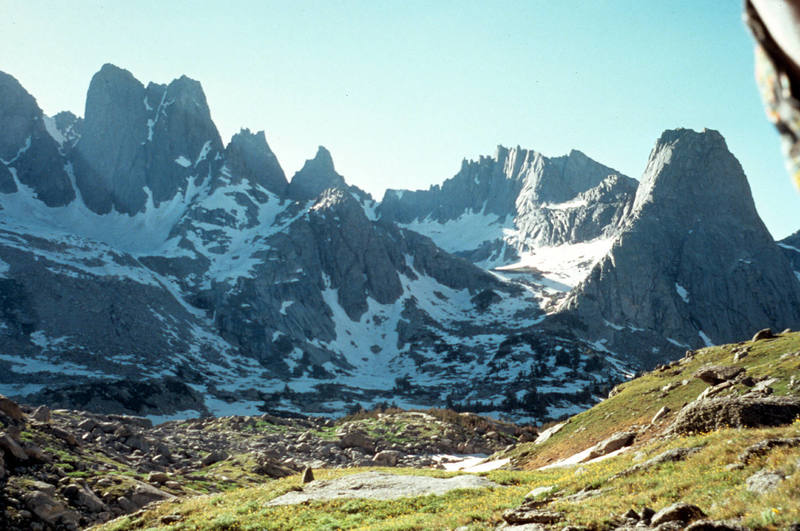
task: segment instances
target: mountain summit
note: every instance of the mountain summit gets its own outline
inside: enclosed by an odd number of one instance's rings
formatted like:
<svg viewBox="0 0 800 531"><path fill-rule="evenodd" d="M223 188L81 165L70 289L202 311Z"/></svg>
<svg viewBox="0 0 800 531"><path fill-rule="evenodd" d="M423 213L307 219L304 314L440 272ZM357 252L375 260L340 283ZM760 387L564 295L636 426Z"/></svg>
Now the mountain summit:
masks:
<svg viewBox="0 0 800 531"><path fill-rule="evenodd" d="M757 214L744 172L719 133L710 129L701 132L679 129L663 133L651 153L634 201L633 209L609 253L594 268L584 283L570 295L565 307L576 312L591 329L608 331L607 322L618 328L642 328L690 348L742 339L744 333L768 326L779 329L797 325L800 321L800 286L790 266ZM616 330L614 335L625 335Z"/></svg>

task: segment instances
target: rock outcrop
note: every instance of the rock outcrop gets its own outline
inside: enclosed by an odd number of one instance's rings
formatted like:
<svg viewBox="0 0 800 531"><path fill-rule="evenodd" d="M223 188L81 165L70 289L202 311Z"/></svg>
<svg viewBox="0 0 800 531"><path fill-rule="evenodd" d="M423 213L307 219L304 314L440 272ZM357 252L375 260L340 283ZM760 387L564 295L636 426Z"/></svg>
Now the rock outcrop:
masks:
<svg viewBox="0 0 800 531"><path fill-rule="evenodd" d="M673 344L695 347L738 340L767 325L779 329L800 326L800 285L786 258L773 240L756 212L745 174L718 132L707 130L699 132L681 129L664 132L653 149L636 195L632 212L608 255L597 264L583 284L570 294L564 308L581 319L592 333L605 337L612 336L609 346L620 351L631 350L629 326L670 339Z"/></svg>
<svg viewBox="0 0 800 531"><path fill-rule="evenodd" d="M191 178L198 185L213 175L220 164L218 155L223 151L221 139L211 119L205 96L199 83L184 76L166 85L150 84L146 87L129 72L108 63L93 77L88 90L84 120L74 156L77 183L86 205L98 214L114 210L131 215L144 211L150 200L155 207L172 198L179 192L186 192Z"/></svg>
<svg viewBox="0 0 800 531"><path fill-rule="evenodd" d="M18 191L18 183L31 188L34 192L36 197L50 207L62 206L72 201L75 195L66 166L66 161L59 151L59 146L46 129L44 117L35 100L19 83L15 78L0 71L0 164L0 193L13 193Z"/></svg>
<svg viewBox="0 0 800 531"><path fill-rule="evenodd" d="M541 245L553 245L586 241L611 234L629 209L636 189L636 181L591 159L579 151L573 150L566 156L550 158L532 150L499 146L494 157L481 157L476 161L463 161L460 171L453 177L424 191L388 190L378 210L382 218L419 230L450 251L476 262L490 260L503 264L515 259L517 254ZM484 218L483 225L496 227L494 233L483 227L474 241L448 245L448 240L458 240L461 232L473 229L471 218L476 216Z"/></svg>
<svg viewBox="0 0 800 531"><path fill-rule="evenodd" d="M306 161L304 165L293 177L288 187L287 192L288 197L294 200L305 201L314 199L327 189L331 188L346 189L347 187L343 177L336 172L330 152L320 145L314 158Z"/></svg>
<svg viewBox="0 0 800 531"><path fill-rule="evenodd" d="M252 183L261 185L265 189L279 196L284 195L288 184L284 172L267 143L264 132L260 131L254 134L248 129L243 129L238 133L234 135L225 150L225 160L231 176L236 179L246 179Z"/></svg>

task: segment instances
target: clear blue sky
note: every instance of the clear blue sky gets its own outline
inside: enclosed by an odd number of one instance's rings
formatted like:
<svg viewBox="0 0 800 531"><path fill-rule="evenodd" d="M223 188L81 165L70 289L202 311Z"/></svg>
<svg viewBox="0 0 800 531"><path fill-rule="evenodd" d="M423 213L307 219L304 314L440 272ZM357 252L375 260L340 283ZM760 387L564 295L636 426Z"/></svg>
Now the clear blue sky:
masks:
<svg viewBox="0 0 800 531"><path fill-rule="evenodd" d="M331 150L338 170L351 182L380 198L385 188L426 188L455 174L462 159L493 153L497 144L521 145L554 157L575 148L638 179L654 142L664 129L678 127L719 129L747 172L761 217L778 239L800 228L800 197L784 170L777 135L766 121L753 78L752 42L741 21L740 0L542 0L469 2L465 0L268 2L102 1L0 0L0 68L18 78L49 115L66 108L81 116L89 80L105 61L124 67L142 81L167 82L183 74L199 80L204 87L214 119L226 143L240 127L263 130L289 177L323 144Z"/></svg>

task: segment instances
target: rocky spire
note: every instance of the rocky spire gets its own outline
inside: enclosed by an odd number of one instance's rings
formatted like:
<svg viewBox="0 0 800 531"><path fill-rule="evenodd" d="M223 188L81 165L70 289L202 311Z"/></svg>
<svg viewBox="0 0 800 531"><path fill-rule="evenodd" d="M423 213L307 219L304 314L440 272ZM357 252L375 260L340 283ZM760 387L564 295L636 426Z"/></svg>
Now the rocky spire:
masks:
<svg viewBox="0 0 800 531"><path fill-rule="evenodd" d="M268 145L263 130L254 134L248 129L243 129L233 136L225 151L226 163L234 179L245 179L262 186L268 190L280 196L285 193L288 183L284 173L276 157Z"/></svg>
<svg viewBox="0 0 800 531"><path fill-rule="evenodd" d="M43 121L44 116L33 97L10 75L0 72L0 193L12 193L19 190L13 176L15 174L19 182L32 188L39 199L49 206L60 206L68 204L76 197L65 169L65 162L54 139L48 134Z"/></svg>
<svg viewBox="0 0 800 531"><path fill-rule="evenodd" d="M293 200L309 200L315 198L327 188L346 188L347 186L343 177L336 172L334 166L330 152L320 145L314 158L307 160L302 168L293 177L287 191L287 195Z"/></svg>
<svg viewBox="0 0 800 531"><path fill-rule="evenodd" d="M93 78L88 91L82 134L75 151L77 182L87 206L99 213L108 212L112 207L121 212L133 214L145 208L148 192L156 205L171 198L179 191L185 189L189 178L194 177L200 181L205 180L216 165L215 158L222 150L222 142L212 120L200 83L183 76L166 86L151 83L145 88L130 72L107 63Z"/></svg>
<svg viewBox="0 0 800 531"><path fill-rule="evenodd" d="M723 343L750 337L755 330L771 326L779 329L800 326L800 283L756 212L745 174L718 131L677 129L663 133L651 154L635 198L633 210L608 255L597 264L585 282L572 293L565 307L578 314L591 330L609 332L603 323L611 323L612 327L633 327L654 332L677 343L694 347L705 346L706 342ZM627 330L618 336L630 335Z"/></svg>

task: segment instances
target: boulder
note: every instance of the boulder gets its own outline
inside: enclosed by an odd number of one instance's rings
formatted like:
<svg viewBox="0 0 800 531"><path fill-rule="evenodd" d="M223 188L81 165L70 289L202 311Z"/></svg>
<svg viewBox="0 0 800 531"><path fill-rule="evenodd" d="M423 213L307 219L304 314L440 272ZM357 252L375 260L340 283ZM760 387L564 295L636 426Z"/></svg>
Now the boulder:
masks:
<svg viewBox="0 0 800 531"><path fill-rule="evenodd" d="M537 487L532 490L524 496L526 501L534 500L552 492L557 489L553 484L548 486L543 486Z"/></svg>
<svg viewBox="0 0 800 531"><path fill-rule="evenodd" d="M138 482L137 483L133 491L129 494L131 503L132 502L138 509L152 502L173 499L175 496L146 483Z"/></svg>
<svg viewBox="0 0 800 531"><path fill-rule="evenodd" d="M617 433L594 446L584 461L588 461L608 454L615 451L632 444L637 434L636 432L628 431Z"/></svg>
<svg viewBox="0 0 800 531"><path fill-rule="evenodd" d="M777 488L780 483L785 477L781 472L773 471L761 470L747 478L746 482L748 491L759 494L763 494L771 491Z"/></svg>
<svg viewBox="0 0 800 531"><path fill-rule="evenodd" d="M70 509L62 502L54 498L52 494L37 490L23 495L22 499L29 510L48 525L54 527L60 527L70 529L77 529L80 518L78 513Z"/></svg>
<svg viewBox="0 0 800 531"><path fill-rule="evenodd" d="M397 463L402 454L398 451L392 450L384 450L379 452L374 455L373 460L381 466L387 466L391 467L396 466Z"/></svg>
<svg viewBox="0 0 800 531"><path fill-rule="evenodd" d="M665 418L671 411L671 409L667 406L663 406L653 417L651 420L651 424L654 424Z"/></svg>
<svg viewBox="0 0 800 531"><path fill-rule="evenodd" d="M169 477L166 473L162 472L151 472L147 478L147 482L150 483L163 484L169 481Z"/></svg>
<svg viewBox="0 0 800 531"><path fill-rule="evenodd" d="M741 367L730 366L711 365L700 368L693 376L711 385L717 385L726 381L732 380L737 376L745 371L745 369Z"/></svg>
<svg viewBox="0 0 800 531"><path fill-rule="evenodd" d="M562 520L563 516L561 513L527 508L524 505L518 508L509 510L503 513L502 517L507 523L512 525L535 524L554 524Z"/></svg>
<svg viewBox="0 0 800 531"><path fill-rule="evenodd" d="M697 400L684 407L678 414L670 427L668 432L682 434L696 432L707 432L728 427L740 428L745 427L779 426L791 423L800 413L800 398L785 396L778 397L772 396L732 396Z"/></svg>
<svg viewBox="0 0 800 531"><path fill-rule="evenodd" d="M295 474L297 471L268 459L263 459L258 461L258 463L252 470L254 473L268 476L272 478L280 478L289 476Z"/></svg>
<svg viewBox="0 0 800 531"><path fill-rule="evenodd" d="M651 518L651 526L656 527L667 522L680 522L685 525L694 520L707 516L699 507L681 502L678 502L660 510Z"/></svg>
<svg viewBox="0 0 800 531"><path fill-rule="evenodd" d="M98 424L93 420L88 418L83 420L77 424L77 428L87 432L91 432Z"/></svg>
<svg viewBox="0 0 800 531"><path fill-rule="evenodd" d="M346 431L340 431L336 433L339 438L339 446L342 448L358 448L368 452L374 452L375 441L364 432L360 430L350 430Z"/></svg>
<svg viewBox="0 0 800 531"><path fill-rule="evenodd" d="M766 328L758 331L753 337L751 341L756 342L761 340L774 338L775 336L770 328Z"/></svg>
<svg viewBox="0 0 800 531"><path fill-rule="evenodd" d="M311 467L307 467L303 470L302 477L302 483L309 483L313 481L314 481L314 476L313 471Z"/></svg>
<svg viewBox="0 0 800 531"><path fill-rule="evenodd" d="M17 403L8 398L3 395L0 395L0 411L12 419L18 421L24 420L24 415Z"/></svg>
<svg viewBox="0 0 800 531"><path fill-rule="evenodd" d="M28 455L16 440L15 440L7 433L0 433L0 448L8 455L12 456L19 461L24 461L28 460Z"/></svg>
<svg viewBox="0 0 800 531"><path fill-rule="evenodd" d="M50 422L51 418L51 413L50 409L46 406L43 405L36 408L31 415L34 420L45 423Z"/></svg>
<svg viewBox="0 0 800 531"><path fill-rule="evenodd" d="M200 461L201 466L209 466L222 460L227 459L228 455L226 452L219 450L211 452Z"/></svg>
<svg viewBox="0 0 800 531"><path fill-rule="evenodd" d="M747 463L751 458L764 455L774 448L781 447L795 447L800 446L800 437L794 437L792 438L772 438L763 440L748 447L739 456L739 460L743 463Z"/></svg>
<svg viewBox="0 0 800 531"><path fill-rule="evenodd" d="M96 513L102 512L108 510L107 505L94 494L89 488L84 485L73 484L64 487L63 492L65 496L79 505L84 507L91 512Z"/></svg>

